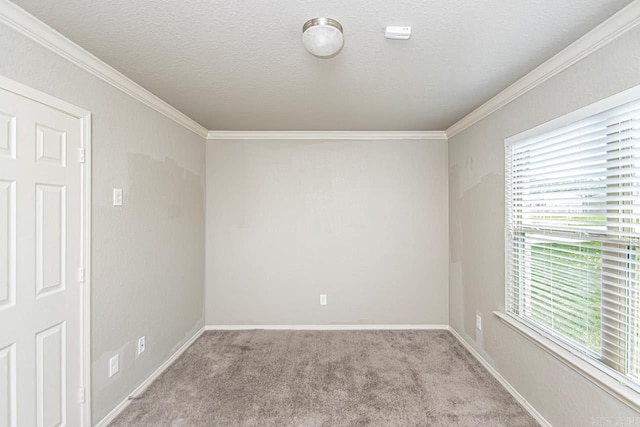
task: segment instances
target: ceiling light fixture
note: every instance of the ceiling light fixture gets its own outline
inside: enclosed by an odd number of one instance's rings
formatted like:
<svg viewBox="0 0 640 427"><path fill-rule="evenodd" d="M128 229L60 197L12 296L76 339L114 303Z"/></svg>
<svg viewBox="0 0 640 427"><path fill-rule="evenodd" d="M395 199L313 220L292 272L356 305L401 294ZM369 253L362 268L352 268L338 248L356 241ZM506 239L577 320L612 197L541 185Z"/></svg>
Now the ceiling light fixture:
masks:
<svg viewBox="0 0 640 427"><path fill-rule="evenodd" d="M343 29L340 23L333 19L320 17L311 19L304 24L302 38L303 44L306 50L313 55L322 58L328 58L334 56L342 49L344 42Z"/></svg>

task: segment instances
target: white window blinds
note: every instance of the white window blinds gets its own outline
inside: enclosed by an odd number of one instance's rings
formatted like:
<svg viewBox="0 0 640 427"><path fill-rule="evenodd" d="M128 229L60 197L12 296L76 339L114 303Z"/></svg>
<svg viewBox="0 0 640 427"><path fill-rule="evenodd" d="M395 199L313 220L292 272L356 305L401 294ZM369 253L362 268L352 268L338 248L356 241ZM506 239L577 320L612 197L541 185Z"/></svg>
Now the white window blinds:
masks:
<svg viewBox="0 0 640 427"><path fill-rule="evenodd" d="M640 384L640 99L600 113L542 135L506 144L506 308L508 313L563 345L579 351L600 368L634 386Z"/></svg>

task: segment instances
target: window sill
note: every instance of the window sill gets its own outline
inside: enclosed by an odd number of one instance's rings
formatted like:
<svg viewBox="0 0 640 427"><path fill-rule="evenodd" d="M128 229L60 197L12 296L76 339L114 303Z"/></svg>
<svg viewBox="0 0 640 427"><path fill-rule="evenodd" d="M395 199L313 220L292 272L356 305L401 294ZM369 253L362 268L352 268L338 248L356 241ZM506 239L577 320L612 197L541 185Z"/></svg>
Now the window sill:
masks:
<svg viewBox="0 0 640 427"><path fill-rule="evenodd" d="M528 339L533 343L571 368L610 394L637 411L640 411L640 393L636 390L634 385L622 379L618 379L596 365L585 356L578 352L572 351L567 348L518 320L514 317L500 311L494 311L494 314L505 324L521 335Z"/></svg>

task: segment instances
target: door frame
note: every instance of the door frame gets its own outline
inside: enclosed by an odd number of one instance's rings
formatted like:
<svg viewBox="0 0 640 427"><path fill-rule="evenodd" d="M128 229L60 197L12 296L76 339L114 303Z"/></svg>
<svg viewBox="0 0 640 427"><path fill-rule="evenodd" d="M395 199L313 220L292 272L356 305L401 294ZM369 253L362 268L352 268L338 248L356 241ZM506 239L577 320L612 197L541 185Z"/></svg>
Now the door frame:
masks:
<svg viewBox="0 0 640 427"><path fill-rule="evenodd" d="M84 426L91 426L91 158L91 113L64 101L0 75L0 88L63 112L80 120L81 126L81 135L80 148L84 148L84 163L81 163L81 251L81 258L79 268L84 268L84 283L79 283L81 296L80 312L81 316L80 326L81 348L81 386L84 396L78 395L81 406L81 418Z"/></svg>

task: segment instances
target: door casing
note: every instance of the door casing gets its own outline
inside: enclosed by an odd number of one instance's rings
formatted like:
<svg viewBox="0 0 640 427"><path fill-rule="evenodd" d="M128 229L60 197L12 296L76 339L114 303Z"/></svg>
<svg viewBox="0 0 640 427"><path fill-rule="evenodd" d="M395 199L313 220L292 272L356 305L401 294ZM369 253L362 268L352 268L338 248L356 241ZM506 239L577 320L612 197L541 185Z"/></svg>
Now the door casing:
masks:
<svg viewBox="0 0 640 427"><path fill-rule="evenodd" d="M47 94L2 76L0 76L0 88L56 109L80 120L81 126L81 137L80 146L84 151L84 162L81 166L81 210L81 263L80 267L84 269L84 282L81 286L81 335L81 373L81 386L84 390L84 402L81 406L83 411L81 416L84 426L91 426L91 158L91 113L85 110Z"/></svg>

